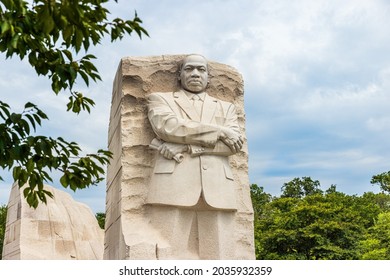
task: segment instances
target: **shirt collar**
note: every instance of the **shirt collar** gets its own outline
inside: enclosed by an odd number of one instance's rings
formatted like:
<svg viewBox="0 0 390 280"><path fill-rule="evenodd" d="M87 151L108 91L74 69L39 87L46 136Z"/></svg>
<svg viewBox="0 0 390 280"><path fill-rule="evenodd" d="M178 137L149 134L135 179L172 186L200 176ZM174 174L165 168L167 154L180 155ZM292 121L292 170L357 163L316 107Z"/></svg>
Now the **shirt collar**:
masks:
<svg viewBox="0 0 390 280"><path fill-rule="evenodd" d="M192 100L193 95L197 95L200 99L202 101L204 101L206 93L207 92L203 92L196 94L183 90L189 99Z"/></svg>

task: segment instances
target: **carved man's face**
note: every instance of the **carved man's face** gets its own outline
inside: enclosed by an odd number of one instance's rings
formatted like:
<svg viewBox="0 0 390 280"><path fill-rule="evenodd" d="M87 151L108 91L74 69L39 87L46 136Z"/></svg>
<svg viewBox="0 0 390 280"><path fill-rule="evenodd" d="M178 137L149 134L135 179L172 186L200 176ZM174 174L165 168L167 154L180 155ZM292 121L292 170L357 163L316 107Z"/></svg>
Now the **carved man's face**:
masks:
<svg viewBox="0 0 390 280"><path fill-rule="evenodd" d="M200 93L204 91L207 86L208 80L208 73L207 62L203 56L197 55L190 55L184 59L180 73L180 78L181 84L184 89L193 93Z"/></svg>

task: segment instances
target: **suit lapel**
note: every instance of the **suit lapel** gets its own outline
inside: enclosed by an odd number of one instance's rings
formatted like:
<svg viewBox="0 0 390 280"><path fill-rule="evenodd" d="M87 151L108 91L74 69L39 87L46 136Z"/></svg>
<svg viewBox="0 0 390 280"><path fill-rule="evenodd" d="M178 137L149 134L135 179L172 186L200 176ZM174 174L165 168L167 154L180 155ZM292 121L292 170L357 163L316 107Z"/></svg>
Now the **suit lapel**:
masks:
<svg viewBox="0 0 390 280"><path fill-rule="evenodd" d="M173 96L175 101L178 105L188 116L191 120L193 120L200 121L199 116L195 109L184 92L182 91L177 91L179 92L174 92Z"/></svg>

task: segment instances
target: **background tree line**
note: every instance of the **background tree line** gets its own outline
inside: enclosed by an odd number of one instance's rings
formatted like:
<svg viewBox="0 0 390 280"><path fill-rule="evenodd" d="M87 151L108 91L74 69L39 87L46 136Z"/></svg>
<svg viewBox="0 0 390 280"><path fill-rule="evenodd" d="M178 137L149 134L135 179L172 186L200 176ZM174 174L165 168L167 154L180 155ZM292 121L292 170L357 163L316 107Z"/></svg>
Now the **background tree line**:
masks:
<svg viewBox="0 0 390 280"><path fill-rule="evenodd" d="M309 177L296 178L282 186L280 196L272 196L264 191L264 188L255 184L251 185L251 193L254 210L255 242L256 259L289 260L287 259L302 260L383 260L390 259L390 197L388 193L390 184L390 172L372 176L371 183L380 185L382 192L376 194L372 192L367 192L362 195L348 195L338 191L334 184L324 190L321 189L320 182Z"/></svg>

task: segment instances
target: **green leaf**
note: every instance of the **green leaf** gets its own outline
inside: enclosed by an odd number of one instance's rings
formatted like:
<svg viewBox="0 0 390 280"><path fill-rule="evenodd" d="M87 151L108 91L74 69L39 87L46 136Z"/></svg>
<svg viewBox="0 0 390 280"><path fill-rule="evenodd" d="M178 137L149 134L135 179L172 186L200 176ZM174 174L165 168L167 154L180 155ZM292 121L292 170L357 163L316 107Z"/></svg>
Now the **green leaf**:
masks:
<svg viewBox="0 0 390 280"><path fill-rule="evenodd" d="M51 34L49 33L54 29L55 25L55 23L52 17L50 16L52 15L49 15L44 19L43 24L43 32L47 34Z"/></svg>
<svg viewBox="0 0 390 280"><path fill-rule="evenodd" d="M80 70L79 73L83 79L87 86L89 86L89 80L88 76L84 71Z"/></svg>
<svg viewBox="0 0 390 280"><path fill-rule="evenodd" d="M27 135L31 134L30 133L30 129L29 125L27 121L23 119L21 119L20 122L21 127L23 128Z"/></svg>
<svg viewBox="0 0 390 280"><path fill-rule="evenodd" d="M86 55L82 58L88 60L93 59L97 59L96 56L92 55L93 54L90 54Z"/></svg>
<svg viewBox="0 0 390 280"><path fill-rule="evenodd" d="M67 188L69 185L69 179L66 173L60 178L60 182L63 187Z"/></svg>
<svg viewBox="0 0 390 280"><path fill-rule="evenodd" d="M43 193L51 198L54 198L54 196L50 191L44 190L43 189Z"/></svg>
<svg viewBox="0 0 390 280"><path fill-rule="evenodd" d="M32 192L28 193L28 194L26 198L27 202L28 203L30 207L37 208L38 204L37 193L35 192Z"/></svg>
<svg viewBox="0 0 390 280"><path fill-rule="evenodd" d="M12 113L10 117L10 119L13 123L17 123L21 120L22 116L21 114Z"/></svg>
<svg viewBox="0 0 390 280"><path fill-rule="evenodd" d="M73 106L74 100L73 101L73 96L69 97L69 99L70 100L67 104L67 111L71 110Z"/></svg>
<svg viewBox="0 0 390 280"><path fill-rule="evenodd" d="M36 105L30 102L27 102L24 107L25 109L30 108L35 108L36 106Z"/></svg>
<svg viewBox="0 0 390 280"><path fill-rule="evenodd" d="M17 166L13 168L13 178L15 181L18 180L19 176L20 178L21 168L22 170L21 166Z"/></svg>
<svg viewBox="0 0 390 280"><path fill-rule="evenodd" d="M15 49L17 48L18 44L18 43L20 36L19 34L15 34L12 38L11 43L11 47Z"/></svg>
<svg viewBox="0 0 390 280"><path fill-rule="evenodd" d="M37 110L37 115L42 119L48 119L47 115L42 111L38 109Z"/></svg>
<svg viewBox="0 0 390 280"><path fill-rule="evenodd" d="M9 29L10 31L10 23L9 25L8 21L3 21L0 28L1 28L1 34L5 34Z"/></svg>
<svg viewBox="0 0 390 280"><path fill-rule="evenodd" d="M34 129L34 131L36 131L36 127L34 119L32 116L27 114L26 116L30 122Z"/></svg>
<svg viewBox="0 0 390 280"><path fill-rule="evenodd" d="M33 188L35 188L37 184L38 180L38 179L35 173L33 173L33 175L32 173L28 182L30 187Z"/></svg>
<svg viewBox="0 0 390 280"><path fill-rule="evenodd" d="M24 197L28 197L29 193L30 195L31 189L27 187L23 190L23 193ZM19 185L19 187L23 187L21 186Z"/></svg>
<svg viewBox="0 0 390 280"><path fill-rule="evenodd" d="M65 54L69 61L73 61L73 57L70 51L68 50L63 50L62 52Z"/></svg>
<svg viewBox="0 0 390 280"><path fill-rule="evenodd" d="M41 125L41 119L38 114L34 114L32 115L35 121L40 125Z"/></svg>
<svg viewBox="0 0 390 280"><path fill-rule="evenodd" d="M80 114L81 107L80 109L80 104L78 100L77 100L73 103L72 110L73 112L78 114L79 112Z"/></svg>
<svg viewBox="0 0 390 280"><path fill-rule="evenodd" d="M32 51L29 55L28 57L29 61L29 63L33 66L37 65L38 61L38 58L36 56L36 52Z"/></svg>
<svg viewBox="0 0 390 280"><path fill-rule="evenodd" d="M32 158L30 158L27 162L26 164L27 172L30 173L33 171L35 163L34 165L34 162Z"/></svg>
<svg viewBox="0 0 390 280"><path fill-rule="evenodd" d="M68 25L62 32L62 34L64 41L68 43L70 39L74 32L74 29L73 25ZM69 57L68 58L71 60Z"/></svg>
<svg viewBox="0 0 390 280"><path fill-rule="evenodd" d="M82 41L83 43L84 36L81 30L77 29L76 28L75 35L75 39L74 46L76 50L76 52L79 52L81 47Z"/></svg>

